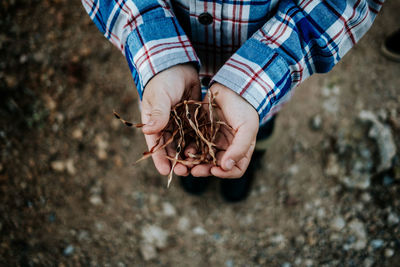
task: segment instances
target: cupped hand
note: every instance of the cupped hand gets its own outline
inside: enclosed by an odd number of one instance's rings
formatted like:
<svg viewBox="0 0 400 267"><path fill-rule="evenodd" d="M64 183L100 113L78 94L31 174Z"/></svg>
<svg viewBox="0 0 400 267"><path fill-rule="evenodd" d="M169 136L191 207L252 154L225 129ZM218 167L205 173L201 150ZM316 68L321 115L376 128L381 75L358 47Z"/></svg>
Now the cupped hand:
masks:
<svg viewBox="0 0 400 267"><path fill-rule="evenodd" d="M259 126L259 116L255 109L242 97L230 89L218 83L214 83L210 89L213 94L216 94L216 102L219 107L216 111L219 119L224 121L234 129L229 130L225 127L221 127L221 132L216 140L217 149L220 150L217 154L217 166L213 166L209 164L203 164L195 166L191 169L191 174L198 177L213 176L224 178L240 178L244 173L248 166L255 147L257 133Z"/></svg>
<svg viewBox="0 0 400 267"><path fill-rule="evenodd" d="M171 107L181 101L184 92L188 91L191 95L191 99L199 99L201 94L200 89L200 84L197 71L193 65L189 63L187 64L177 65L161 72L154 76L148 83L145 88L141 105L142 111L141 115L142 121L145 125L142 130L145 135L147 145L150 149L155 145L160 133L168 123L170 115ZM172 151L171 148L156 151L152 156L155 166L160 174L167 175L171 169L171 163L165 156L175 157L175 151ZM174 167L174 172L178 175L185 176L189 174L189 169L185 166L179 163Z"/></svg>

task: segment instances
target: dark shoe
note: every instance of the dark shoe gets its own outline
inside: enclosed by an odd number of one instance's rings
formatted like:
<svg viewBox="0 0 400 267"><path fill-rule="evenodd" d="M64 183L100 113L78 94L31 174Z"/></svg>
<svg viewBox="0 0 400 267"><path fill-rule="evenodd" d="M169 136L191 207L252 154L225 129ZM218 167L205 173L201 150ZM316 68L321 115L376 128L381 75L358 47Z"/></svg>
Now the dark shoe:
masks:
<svg viewBox="0 0 400 267"><path fill-rule="evenodd" d="M382 54L388 58L388 59L400 62L400 29L387 37L381 48Z"/></svg>
<svg viewBox="0 0 400 267"><path fill-rule="evenodd" d="M184 190L188 193L195 195L200 195L205 192L207 188L210 181L210 177L194 177L191 175L189 175L185 177L180 177L180 183Z"/></svg>
<svg viewBox="0 0 400 267"><path fill-rule="evenodd" d="M251 161L249 166L244 174L241 178L235 179L221 179L220 190L222 197L228 202L238 202L246 199L250 191L256 170L261 167L261 160L264 154L265 154L265 150L254 150Z"/></svg>

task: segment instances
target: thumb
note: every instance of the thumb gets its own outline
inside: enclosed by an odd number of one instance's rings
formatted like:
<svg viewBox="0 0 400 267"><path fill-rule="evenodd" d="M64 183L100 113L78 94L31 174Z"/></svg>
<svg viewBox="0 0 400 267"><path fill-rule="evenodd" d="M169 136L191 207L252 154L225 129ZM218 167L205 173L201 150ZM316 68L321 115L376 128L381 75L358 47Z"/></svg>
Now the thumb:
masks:
<svg viewBox="0 0 400 267"><path fill-rule="evenodd" d="M230 171L242 158L246 157L247 153L251 147L251 146L255 147L255 136L253 131L246 127L240 127L236 133L232 142L224 154L221 161L221 167L226 171Z"/></svg>
<svg viewBox="0 0 400 267"><path fill-rule="evenodd" d="M142 104L142 122L146 125L142 129L143 133L148 135L155 134L161 131L167 124L169 120L171 107L171 102L168 96L166 96L160 92L159 94L154 94L150 97L144 96Z"/></svg>

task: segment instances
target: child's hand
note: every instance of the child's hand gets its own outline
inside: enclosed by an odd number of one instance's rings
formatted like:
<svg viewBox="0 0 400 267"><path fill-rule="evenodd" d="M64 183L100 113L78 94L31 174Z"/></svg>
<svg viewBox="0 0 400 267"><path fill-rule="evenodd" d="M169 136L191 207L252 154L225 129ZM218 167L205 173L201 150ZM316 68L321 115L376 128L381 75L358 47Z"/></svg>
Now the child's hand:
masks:
<svg viewBox="0 0 400 267"><path fill-rule="evenodd" d="M208 176L213 175L222 178L238 178L243 175L248 166L255 147L256 140L259 124L259 117L256 111L246 100L230 89L220 84L216 83L209 89L215 94L217 91L216 102L220 108L216 110L220 119L225 121L234 129L234 133L224 128L226 127L221 128L222 134L217 138L216 143L217 147L224 150L217 153L217 159L218 167L205 164L195 166L191 170L192 176Z"/></svg>
<svg viewBox="0 0 400 267"><path fill-rule="evenodd" d="M198 74L195 68L190 64L183 64L177 65L161 72L152 78L146 86L144 91L142 103L142 121L145 125L142 129L149 149L153 147L160 132L168 123L172 106L181 101L184 91L190 91L192 99L200 99L200 84ZM168 153L170 157L175 157L175 152L163 149L157 152L152 155L153 160L156 167L160 174L167 175L171 169L171 165L169 160L164 156ZM174 170L177 175L185 176L189 174L188 168L181 164L177 164Z"/></svg>

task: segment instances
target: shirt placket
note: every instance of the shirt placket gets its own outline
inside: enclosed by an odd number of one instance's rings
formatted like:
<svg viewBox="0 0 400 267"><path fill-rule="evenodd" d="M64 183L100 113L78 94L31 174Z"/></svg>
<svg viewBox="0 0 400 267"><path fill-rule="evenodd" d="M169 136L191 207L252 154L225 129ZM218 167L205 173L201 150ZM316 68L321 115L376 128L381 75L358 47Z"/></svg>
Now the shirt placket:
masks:
<svg viewBox="0 0 400 267"><path fill-rule="evenodd" d="M200 76L203 87L207 87L210 79L223 64L221 54L221 33L222 1L206 1L190 0L190 18L192 33L192 43L202 63L202 67L200 71Z"/></svg>

